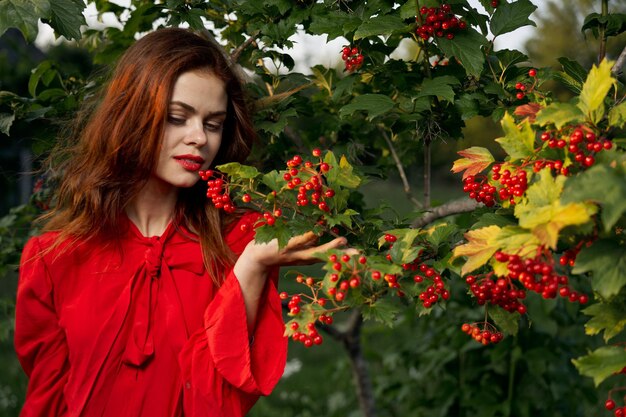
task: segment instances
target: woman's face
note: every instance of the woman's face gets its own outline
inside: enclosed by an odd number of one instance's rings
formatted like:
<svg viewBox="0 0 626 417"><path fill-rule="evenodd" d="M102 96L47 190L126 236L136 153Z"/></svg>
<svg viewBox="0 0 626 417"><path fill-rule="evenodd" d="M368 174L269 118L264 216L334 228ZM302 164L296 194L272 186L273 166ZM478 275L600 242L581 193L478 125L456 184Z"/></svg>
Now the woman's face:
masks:
<svg viewBox="0 0 626 417"><path fill-rule="evenodd" d="M155 173L155 177L166 183L179 187L192 187L199 179L198 171L207 169L215 157L221 145L223 126L226 115L228 97L223 82L209 71L196 70L182 73L175 82L166 120L163 140Z"/></svg>

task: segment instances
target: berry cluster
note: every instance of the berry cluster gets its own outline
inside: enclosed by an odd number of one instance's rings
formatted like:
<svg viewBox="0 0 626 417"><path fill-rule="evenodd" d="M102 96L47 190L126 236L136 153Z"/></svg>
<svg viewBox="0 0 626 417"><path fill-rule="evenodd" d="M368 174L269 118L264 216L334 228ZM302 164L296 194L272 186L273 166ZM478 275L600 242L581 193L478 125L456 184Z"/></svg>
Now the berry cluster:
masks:
<svg viewBox="0 0 626 417"><path fill-rule="evenodd" d="M288 293L282 291L278 296L283 300L289 299L287 305L288 310L288 315L296 318L287 323L293 341L302 343L305 347L309 347L322 344L323 339L315 327L315 321L318 320L324 325L331 325L333 321L332 313L338 309L325 310L321 315L317 308L307 308L307 313L313 313L312 316L304 313L301 305L303 301L302 297L311 298L311 303L322 307L326 307L327 299L318 296L320 286L320 282L316 282L313 277L305 277L299 274L296 278L296 282L305 284L311 288L313 292L313 297L306 296L302 294L297 294L290 297ZM306 332L302 331L301 321L304 319L306 323ZM302 318L303 314L307 319Z"/></svg>
<svg viewBox="0 0 626 417"><path fill-rule="evenodd" d="M470 287L470 291L476 298L479 305L483 305L487 303L499 306L510 313L517 312L521 314L525 314L527 310L526 306L519 301L526 297L526 292L515 285L510 278L492 278L492 275L480 276L470 275L466 277L466 282Z"/></svg>
<svg viewBox="0 0 626 417"><path fill-rule="evenodd" d="M498 188L490 183L488 177L484 176L469 176L464 179L464 184L463 191L469 194L470 198L484 204L488 207L492 207L496 202L496 196L502 201L509 201L510 204L516 204L515 198L522 196L528 187L527 174L525 170L521 168L517 168L516 172L511 172L509 169L501 170L502 164L495 164L492 168L492 174L491 179L498 182L502 187Z"/></svg>
<svg viewBox="0 0 626 417"><path fill-rule="evenodd" d="M588 301L588 296L585 294L581 294L570 288L567 276L558 274L554 268L554 260L551 251L541 246L537 251L537 255L533 258L524 259L515 254L508 254L501 252L496 252L495 257L498 262L507 263L508 274L506 278L513 280L516 279L528 290L541 294L544 299L549 299L554 298L558 295L569 300L571 302L577 302L585 305Z"/></svg>
<svg viewBox="0 0 626 417"><path fill-rule="evenodd" d="M522 100L526 96L527 92L533 91L535 86L537 82L536 78L537 76L537 69L531 68L528 72L528 76L532 79L532 83L517 82L515 85L516 97L518 100Z"/></svg>
<svg viewBox="0 0 626 417"><path fill-rule="evenodd" d="M413 281L418 287L417 296L423 307L428 309L441 300L448 300L450 296L449 292L446 288L441 276L435 269L421 262L419 258L423 251L420 251L417 258L413 262L402 264L403 271L419 272L413 276ZM389 287L397 289L397 295L401 297L405 295L398 281L401 276L400 274L385 274L383 278L387 283ZM388 233L384 235L384 241L389 244L389 250L393 249L393 243L397 241L397 236ZM392 261L392 257L390 251L386 255L387 260ZM376 280L380 278L380 272L371 277Z"/></svg>
<svg viewBox="0 0 626 417"><path fill-rule="evenodd" d="M207 182L208 189L206 194L207 198L210 198L214 206L219 209L223 209L226 213L231 213L235 211L236 207L229 194L228 183L218 171L208 170L206 171L199 171L199 174L202 180Z"/></svg>
<svg viewBox="0 0 626 417"><path fill-rule="evenodd" d="M290 325L291 330L293 330L292 336L292 340L298 342L302 343L306 348L310 347L314 345L319 345L323 343L323 338L318 332L313 321L306 324L306 333L299 330L300 326L299 323L294 321Z"/></svg>
<svg viewBox="0 0 626 417"><path fill-rule="evenodd" d="M565 158L573 160L572 164L568 166L564 165L564 160L537 160L534 164L533 169L537 172L545 167L547 167L563 175L567 175L571 174L573 169L583 170L592 166L595 162L595 154L604 150L608 150L612 148L612 142L606 138L598 137L595 133L584 125L573 127L566 127L560 130L550 131L543 132L540 136L541 141L546 143L548 148L555 149L564 149L566 153ZM573 158L567 156L567 153L573 155Z"/></svg>
<svg viewBox="0 0 626 417"><path fill-rule="evenodd" d="M357 47L344 46L342 50L342 59L345 64L345 71L352 72L359 69L363 65L364 56Z"/></svg>
<svg viewBox="0 0 626 417"><path fill-rule="evenodd" d="M424 282L428 282L425 289L424 289L419 293L418 297L422 304L426 308L431 308L436 303L442 299L444 300L448 300L450 296L450 292L446 289L440 274L435 269L424 264L420 264L419 269L422 274L414 275L413 279L416 284L420 284Z"/></svg>
<svg viewBox="0 0 626 417"><path fill-rule="evenodd" d="M356 256L331 254L328 259L332 272L330 275L330 282L326 292L335 299L338 303L345 299L350 289L358 288L361 284L361 277L366 270L365 264L367 263L367 258L362 255Z"/></svg>
<svg viewBox="0 0 626 417"><path fill-rule="evenodd" d="M605 408L609 411L614 411L614 416L617 417L626 417L626 406L618 407L616 409L616 404L614 400L610 399L607 399L605 403Z"/></svg>
<svg viewBox="0 0 626 417"><path fill-rule="evenodd" d="M447 4L443 4L439 7L421 7L420 11L421 17L416 18L417 21L424 21L417 26L416 32L419 37L424 40L428 40L432 37L446 38L450 40L454 39L456 31L466 29L467 25L465 21L459 19L451 10L451 6Z"/></svg>
<svg viewBox="0 0 626 417"><path fill-rule="evenodd" d="M329 172L332 168L328 163L322 161L321 157L322 151L315 148L312 152L313 156L319 158L318 162L303 161L302 157L297 155L287 162L287 170L283 175L283 179L287 182L286 186L290 189L297 189L296 205L301 207L309 205L314 205L324 212L330 212L330 207L328 203L335 195L335 191L325 185L325 180L324 175Z"/></svg>
<svg viewBox="0 0 626 417"><path fill-rule="evenodd" d="M476 341L484 345L492 344L496 344L500 342L503 338L503 334L500 332L492 325L487 321L479 323L464 323L461 328L461 330L469 335Z"/></svg>

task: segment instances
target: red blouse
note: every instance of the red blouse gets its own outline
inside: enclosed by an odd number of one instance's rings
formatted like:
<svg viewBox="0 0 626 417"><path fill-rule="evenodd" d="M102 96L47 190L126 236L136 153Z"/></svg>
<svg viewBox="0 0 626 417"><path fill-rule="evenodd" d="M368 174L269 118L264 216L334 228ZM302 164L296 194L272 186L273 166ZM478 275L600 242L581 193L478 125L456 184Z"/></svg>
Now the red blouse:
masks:
<svg viewBox="0 0 626 417"><path fill-rule="evenodd" d="M65 243L51 251L41 252L53 243L55 233L47 233L31 239L23 250L16 306L15 344L18 357L30 381L21 417L41 416L190 417L235 417L245 415L260 396L269 394L283 373L287 347L280 303L276 290L277 270L268 280L259 309L253 338L248 334L244 301L237 279L231 269L221 287L216 287L204 268L200 246L189 231L170 225L162 236L147 238L127 219L127 231L119 245L102 245L95 239L66 249ZM252 224L255 218L250 214L243 217L225 237L235 254L240 254L253 236L253 232L242 233L240 223Z"/></svg>

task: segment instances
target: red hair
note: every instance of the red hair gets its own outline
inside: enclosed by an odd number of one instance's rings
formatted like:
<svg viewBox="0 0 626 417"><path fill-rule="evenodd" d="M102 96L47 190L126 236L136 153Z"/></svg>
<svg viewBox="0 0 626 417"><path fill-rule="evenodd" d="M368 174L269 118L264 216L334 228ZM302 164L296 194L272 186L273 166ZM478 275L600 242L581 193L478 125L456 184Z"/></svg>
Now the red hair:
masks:
<svg viewBox="0 0 626 417"><path fill-rule="evenodd" d="M87 117L74 146L59 151L64 157L59 168L63 175L56 197L56 204L53 210L45 216L46 224L44 230L60 231L58 242L68 238L76 240L95 238L114 239L120 236L120 221L126 206L145 185L151 173L155 170L173 86L180 74L193 70L208 70L224 82L228 96L228 104L221 145L213 165L234 161L242 163L249 154L255 135L244 96L242 83L219 45L188 30L177 28L164 28L148 34L133 44L121 57L100 100ZM205 188L199 183L190 188L180 190L174 220L199 234L205 265L218 285L223 278L219 272L232 265L234 256L224 241L223 232L227 219L207 201ZM59 156L53 153L52 160Z"/></svg>

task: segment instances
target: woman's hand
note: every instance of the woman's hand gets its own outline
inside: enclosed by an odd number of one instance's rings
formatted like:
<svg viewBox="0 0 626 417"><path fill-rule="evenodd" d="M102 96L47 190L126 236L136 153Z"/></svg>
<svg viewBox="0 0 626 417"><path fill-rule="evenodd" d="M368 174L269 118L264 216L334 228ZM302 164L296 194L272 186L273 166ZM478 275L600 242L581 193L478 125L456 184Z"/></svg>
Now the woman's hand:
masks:
<svg viewBox="0 0 626 417"><path fill-rule="evenodd" d="M331 249L338 249L345 246L347 242L345 238L339 237L325 244L317 245L318 238L312 231L307 233L291 238L285 247L279 248L276 238L268 243L258 243L253 240L246 247L234 266L234 272L239 282L245 302L248 321L248 327L250 334L253 329L259 302L269 270L273 267L277 267L285 265L306 265L320 262L319 254ZM358 253L357 249L345 249L346 253L350 255Z"/></svg>

